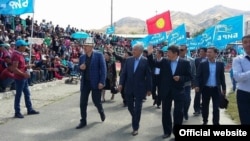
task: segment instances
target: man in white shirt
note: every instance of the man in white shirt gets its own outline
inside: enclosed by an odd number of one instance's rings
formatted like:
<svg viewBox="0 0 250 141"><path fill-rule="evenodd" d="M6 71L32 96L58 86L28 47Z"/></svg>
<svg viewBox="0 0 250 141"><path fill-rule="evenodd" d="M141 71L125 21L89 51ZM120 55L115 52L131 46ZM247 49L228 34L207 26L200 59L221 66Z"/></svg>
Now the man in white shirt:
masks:
<svg viewBox="0 0 250 141"><path fill-rule="evenodd" d="M245 53L245 55L241 55L234 58L233 61L232 65L233 71L233 76L237 83L237 102L239 115L241 124L244 125L250 125L250 81L250 35L247 35L242 38L242 43Z"/></svg>

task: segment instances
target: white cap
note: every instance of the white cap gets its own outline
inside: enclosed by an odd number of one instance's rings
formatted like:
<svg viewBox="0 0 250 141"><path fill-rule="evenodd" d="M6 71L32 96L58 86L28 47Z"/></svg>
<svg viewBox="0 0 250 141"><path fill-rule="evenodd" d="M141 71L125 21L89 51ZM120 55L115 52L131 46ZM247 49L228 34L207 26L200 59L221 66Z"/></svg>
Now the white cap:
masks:
<svg viewBox="0 0 250 141"><path fill-rule="evenodd" d="M89 38L85 38L87 39L85 40L84 45L94 45L94 39L91 37L87 37Z"/></svg>

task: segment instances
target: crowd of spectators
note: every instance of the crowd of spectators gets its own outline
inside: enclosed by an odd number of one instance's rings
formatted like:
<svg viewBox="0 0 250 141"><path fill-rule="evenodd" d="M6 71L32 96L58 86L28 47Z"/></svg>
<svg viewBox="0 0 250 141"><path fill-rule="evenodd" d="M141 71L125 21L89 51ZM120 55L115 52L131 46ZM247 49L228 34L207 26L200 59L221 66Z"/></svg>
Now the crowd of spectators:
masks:
<svg viewBox="0 0 250 141"><path fill-rule="evenodd" d="M72 33L79 31L87 32L91 37L93 37L96 44L95 47L96 50L104 51L105 44L112 44L117 52L122 53L124 49L131 50L130 40L120 37L113 35L108 35L104 33L101 33L87 30L79 29L70 26L70 24L66 27L61 27L58 25L54 25L52 21L43 20L39 23L35 19L32 28L32 19L29 15L25 20L18 16L0 15L0 92L4 92L7 90L15 90L15 84L13 74L11 70L11 55L14 50L15 52L15 43L18 39L22 39L29 43L29 38L38 38L42 40L42 43L31 43L29 49L23 54L25 58L27 65L31 67L27 68L31 75L29 79L29 85L33 86L34 84L57 80L70 75L72 71L76 68L75 66L77 65L79 56L83 53L82 44L81 40L72 39L70 36Z"/></svg>

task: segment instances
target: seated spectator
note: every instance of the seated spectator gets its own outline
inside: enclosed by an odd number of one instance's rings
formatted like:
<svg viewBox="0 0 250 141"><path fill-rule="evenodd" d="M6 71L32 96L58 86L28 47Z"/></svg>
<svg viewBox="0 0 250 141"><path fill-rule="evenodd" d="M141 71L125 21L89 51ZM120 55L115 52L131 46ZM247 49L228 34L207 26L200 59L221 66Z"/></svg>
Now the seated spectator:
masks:
<svg viewBox="0 0 250 141"><path fill-rule="evenodd" d="M40 81L43 82L49 80L47 78L48 74L47 61L47 59L45 55L42 55L42 59L35 64L35 68L34 69L40 72L40 77L41 75Z"/></svg>
<svg viewBox="0 0 250 141"><path fill-rule="evenodd" d="M60 63L59 63L57 58L56 60L56 57L51 60L53 62L51 66L52 67L51 70L53 71L54 75L54 77L60 80L63 78L62 74L61 76L59 72L60 70Z"/></svg>
<svg viewBox="0 0 250 141"><path fill-rule="evenodd" d="M66 66L61 63L61 58L58 57L60 56L55 56L54 65L54 66L58 71L59 75L63 76L64 75L65 75L68 70L67 66Z"/></svg>
<svg viewBox="0 0 250 141"><path fill-rule="evenodd" d="M12 70L12 64L10 63L8 63L8 67L3 70L0 75L0 83L1 89L0 87L0 92L5 92L7 87L10 87L10 90L15 90L15 85L14 74Z"/></svg>

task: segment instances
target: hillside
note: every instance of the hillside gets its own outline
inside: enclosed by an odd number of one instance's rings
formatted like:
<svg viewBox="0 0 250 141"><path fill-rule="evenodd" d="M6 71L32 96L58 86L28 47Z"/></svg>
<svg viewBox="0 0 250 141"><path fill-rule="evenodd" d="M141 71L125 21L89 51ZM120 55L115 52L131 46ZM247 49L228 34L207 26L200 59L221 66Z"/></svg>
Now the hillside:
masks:
<svg viewBox="0 0 250 141"><path fill-rule="evenodd" d="M206 28L215 24L221 20L230 17L242 14L246 15L245 16L245 22L250 21L250 11L244 11L225 7L221 5L218 5L211 8L207 9L200 13L196 15L193 15L185 12L175 11L169 11L171 12L171 16L173 28L174 28L183 23L187 24L186 25L187 32L189 32L192 34L201 30L202 29ZM125 17L115 22L115 27L117 35L118 34L147 34L147 30L145 21L142 20L137 18L131 17ZM104 32L108 26L104 26L102 29L98 29L95 31Z"/></svg>

